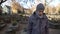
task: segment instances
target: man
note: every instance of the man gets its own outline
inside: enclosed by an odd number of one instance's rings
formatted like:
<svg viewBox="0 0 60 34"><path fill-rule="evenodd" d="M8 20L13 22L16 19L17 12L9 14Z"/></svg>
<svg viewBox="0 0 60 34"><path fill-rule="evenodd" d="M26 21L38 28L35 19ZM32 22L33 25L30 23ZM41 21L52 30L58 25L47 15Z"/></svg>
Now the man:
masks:
<svg viewBox="0 0 60 34"><path fill-rule="evenodd" d="M41 3L37 5L36 10L32 15L33 16L30 16L28 25L28 29L27 34L48 34L48 19L44 12L43 12L45 8L43 4Z"/></svg>

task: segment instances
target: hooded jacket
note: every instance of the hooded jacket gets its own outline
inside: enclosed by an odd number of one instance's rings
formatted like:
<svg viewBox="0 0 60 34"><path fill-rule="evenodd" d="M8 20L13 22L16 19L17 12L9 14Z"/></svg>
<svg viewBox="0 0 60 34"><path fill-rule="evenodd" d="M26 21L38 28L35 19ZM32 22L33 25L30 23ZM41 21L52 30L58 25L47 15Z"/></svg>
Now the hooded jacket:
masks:
<svg viewBox="0 0 60 34"><path fill-rule="evenodd" d="M43 17L41 19L36 12L38 12L40 10L44 10L45 9L43 3L42 5L41 3L37 5L36 10L30 17L29 20L28 25L27 34L48 34L48 19L45 13L43 13Z"/></svg>

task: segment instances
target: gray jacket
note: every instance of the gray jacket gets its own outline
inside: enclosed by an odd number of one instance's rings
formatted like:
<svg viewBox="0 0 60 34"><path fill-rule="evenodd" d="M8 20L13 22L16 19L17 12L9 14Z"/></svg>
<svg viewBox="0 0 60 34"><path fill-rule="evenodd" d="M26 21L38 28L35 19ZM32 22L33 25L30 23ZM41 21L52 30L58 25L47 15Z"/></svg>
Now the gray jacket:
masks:
<svg viewBox="0 0 60 34"><path fill-rule="evenodd" d="M48 19L46 15L44 14L46 13L44 13L42 18L39 17L36 13L36 11L30 16L28 24L27 34L48 34Z"/></svg>

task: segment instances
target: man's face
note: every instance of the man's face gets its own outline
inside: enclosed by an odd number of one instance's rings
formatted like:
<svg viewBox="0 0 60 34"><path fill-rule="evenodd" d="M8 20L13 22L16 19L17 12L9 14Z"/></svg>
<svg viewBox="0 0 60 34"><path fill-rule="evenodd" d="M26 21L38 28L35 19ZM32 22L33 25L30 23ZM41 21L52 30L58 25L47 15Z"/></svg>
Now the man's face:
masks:
<svg viewBox="0 0 60 34"><path fill-rule="evenodd" d="M43 15L43 10L42 10L38 11L38 12L40 16Z"/></svg>

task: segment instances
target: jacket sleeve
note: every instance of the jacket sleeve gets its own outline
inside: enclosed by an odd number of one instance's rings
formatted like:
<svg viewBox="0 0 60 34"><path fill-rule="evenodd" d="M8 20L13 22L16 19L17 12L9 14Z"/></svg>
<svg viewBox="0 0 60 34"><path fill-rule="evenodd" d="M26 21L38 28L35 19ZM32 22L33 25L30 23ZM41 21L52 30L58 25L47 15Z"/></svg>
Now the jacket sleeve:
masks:
<svg viewBox="0 0 60 34"><path fill-rule="evenodd" d="M32 32L32 28L33 24L31 19L29 19L28 24L27 30L27 34L31 34Z"/></svg>
<svg viewBox="0 0 60 34"><path fill-rule="evenodd" d="M47 19L46 28L45 26L46 34L49 34L49 21Z"/></svg>

